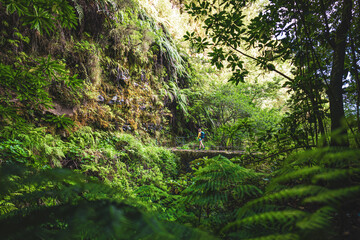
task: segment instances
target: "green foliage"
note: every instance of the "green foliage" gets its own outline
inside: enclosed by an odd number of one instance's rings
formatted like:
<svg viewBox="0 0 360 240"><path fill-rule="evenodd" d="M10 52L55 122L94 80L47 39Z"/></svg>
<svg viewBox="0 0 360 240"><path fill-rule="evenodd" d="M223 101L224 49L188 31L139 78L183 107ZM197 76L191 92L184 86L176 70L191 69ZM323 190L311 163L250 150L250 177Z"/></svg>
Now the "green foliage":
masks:
<svg viewBox="0 0 360 240"><path fill-rule="evenodd" d="M249 83L242 83L236 86L218 82L214 79L212 83L206 83L200 87L193 86L191 90L187 92L189 101L187 122L194 122L205 129L209 137L207 140L213 141L215 146L219 146L225 148L244 149L251 148L261 142L257 141L263 136L265 132L278 127L280 121L281 115L278 108L267 106L267 103L271 104L276 96L276 93L280 86L275 78L274 82L253 84Z"/></svg>
<svg viewBox="0 0 360 240"><path fill-rule="evenodd" d="M210 47L210 63L219 69L228 68L232 73L230 80L238 85L224 85L223 80L228 79L227 72L218 72L204 59L192 60L182 52L167 30L167 23L159 24L131 1L94 0L88 1L0 0L1 10L6 9L8 16L1 23L5 30L1 31L0 44L7 51L1 52L0 77L0 235L7 239L39 238L44 239L212 239L208 235L179 225L175 222L206 229L226 239L317 239L340 238L348 233L356 236L359 204L359 151L345 150L318 150L295 155L284 162L282 155L295 148L310 148L321 143L320 137L327 134L327 75L320 80L318 74L329 75L330 62L333 51L324 46L319 36L327 31L320 27L322 21L313 21L320 13L308 14L302 20L306 23L314 22L315 31L311 28L308 36L302 32L310 25L297 20L307 4L314 8L317 1L298 1L296 5L285 1L270 1L270 5L246 26L242 8L251 1L194 1L187 6L190 13L204 20L207 37L195 35L196 29L184 37L202 52ZM156 127L170 120L173 125L172 133L186 134L193 139L193 131L198 125L206 130L206 146L219 145L244 149L249 154L239 159L229 160L220 156L212 159L199 159L192 162L190 173L179 174L180 160L170 151L151 142L141 142L140 138L149 133L147 123L155 125L154 136L158 137ZM248 57L263 69L278 73L279 60L293 59L296 68L293 80L280 72L288 81L284 85L293 91L289 116L280 121L281 104L275 105L282 79L271 76L272 82L262 83L253 71L251 61L244 61L241 55ZM53 102L73 108L74 118L47 114ZM136 136L117 132L104 132L86 125L88 119L108 129L121 129L122 124L130 125ZM86 85L87 97L80 105L83 83L74 73L81 73L94 84ZM331 20L337 20L333 14L341 12L334 3L325 1ZM261 49L253 56L242 50L239 45L247 45ZM271 174L261 174L246 168L254 166ZM79 34L59 28L74 28L79 21ZM242 83L248 74L253 74L253 84ZM351 99L353 115L358 104L354 95ZM356 68L347 62L351 77L355 76ZM351 92L356 94L357 83L351 79ZM88 33L94 25L102 33L96 34ZM111 106L108 100L116 95L119 99ZM74 169L77 174L54 167ZM347 36L357 42L357 33L353 32L354 36ZM38 53L33 46L42 44ZM281 35L285 36L275 41L272 37ZM19 164L34 168L17 168ZM10 27L13 22L18 23L17 28ZM248 165L242 166L248 156ZM59 41L51 45L54 38Z"/></svg>
<svg viewBox="0 0 360 240"><path fill-rule="evenodd" d="M75 12L73 8L67 0L58 0L50 2L45 0L25 1L27 0L3 0L1 1L5 6L6 10L8 14L13 14L16 12L22 21L22 25L29 25L33 29L41 33L45 32L48 34L55 31L56 27L57 20L63 28L74 28L77 23L77 18Z"/></svg>
<svg viewBox="0 0 360 240"><path fill-rule="evenodd" d="M18 166L8 167L1 166L0 171L1 178L0 183L0 222L1 236L7 239L34 238L44 238L51 239L58 238L77 239L81 238L92 239L203 239L212 239L207 234L176 224L161 222L154 216L146 214L134 207L117 201L118 197L116 191L97 181L79 174L75 174L68 170L59 169L45 170L40 171L31 169L19 168Z"/></svg>
<svg viewBox="0 0 360 240"><path fill-rule="evenodd" d="M168 180L173 179L177 174L177 157L168 150L152 145L146 145L141 143L131 135L123 134L119 134L115 135L104 132L93 131L90 127L85 127L72 133L66 141L61 140L58 136L54 136L45 132L47 128L36 128L30 125L24 124L18 124L16 128L9 126L5 126L1 133L0 150L1 148L0 158L1 162L6 162L11 163L20 162L26 165L38 168L48 168L52 166L64 166L78 169L82 172L99 178L112 187L117 188L119 192L129 194L138 186L146 184L154 184L159 187L166 188Z"/></svg>
<svg viewBox="0 0 360 240"><path fill-rule="evenodd" d="M153 185L142 185L134 191L136 201L138 201L140 205L150 211L155 212L159 215L159 218L168 221L176 221L178 216L176 207L177 209L176 201L181 196L177 195L172 195L166 191L157 187Z"/></svg>
<svg viewBox="0 0 360 240"><path fill-rule="evenodd" d="M52 105L52 99L48 91L51 84L59 83L71 88L73 92L79 90L82 85L82 81L77 79L76 76L70 76L70 71L66 69L64 64L62 62L55 60L51 60L51 57L35 59L35 61L26 56L22 63L15 63L14 66L6 65L0 63L0 86L7 91L6 95L0 97L0 99L6 103L6 106L14 106L18 100L25 108L25 112L31 110L36 110L42 107L45 108L50 108Z"/></svg>
<svg viewBox="0 0 360 240"><path fill-rule="evenodd" d="M231 201L230 198L241 199L247 196L255 196L262 193L256 186L249 185L253 179L260 178L257 174L249 169L243 168L234 164L229 160L221 156L219 156L208 160L205 167L198 169L194 174L193 184L182 192L187 196L184 200L196 205L213 207L222 205L229 201Z"/></svg>
<svg viewBox="0 0 360 240"><path fill-rule="evenodd" d="M123 150L125 154L123 158L126 162L129 161L124 159L129 158L130 160L129 164L131 165L134 164L136 165L140 163L147 165L147 167L158 167L161 171L166 177L174 177L177 173L176 156L169 151L163 148L158 147L151 144L147 145L141 144L137 139L132 136L128 134L117 135L116 141L116 145L119 150Z"/></svg>
<svg viewBox="0 0 360 240"><path fill-rule="evenodd" d="M50 83L40 71L29 71L32 69L21 69L24 66L18 66L20 69L15 69L11 66L2 64L0 62L0 73L1 87L5 88L12 92L13 90L17 95L17 100L26 102L30 106L37 106L41 105L50 106L51 100L46 90ZM10 91L8 96L3 96L2 98L7 101L11 100Z"/></svg>
<svg viewBox="0 0 360 240"><path fill-rule="evenodd" d="M1 142L0 143L0 162L20 162L24 163L30 160L31 158L31 152L28 150L24 148L24 143L19 141L19 140L14 139L16 140L8 140Z"/></svg>
<svg viewBox="0 0 360 240"><path fill-rule="evenodd" d="M1 132L1 139L6 139L1 143L2 149L5 151L0 155L4 161L11 163L17 162L21 162L26 165L38 168L48 168L51 166L61 166L60 161L65 157L65 153L67 150L67 146L58 136L54 136L46 133L46 128L42 127L38 128L28 124L18 122L16 126L5 126Z"/></svg>
<svg viewBox="0 0 360 240"><path fill-rule="evenodd" d="M208 54L211 58L211 63L219 69L223 68L223 61L226 59L229 63L228 67L232 69L233 74L229 81L236 82L234 83L244 82L244 78L248 73L244 68L242 64L243 62L237 55L237 48L240 44L241 36L246 30L243 19L244 17L242 9L248 1L244 1L240 3L236 3L231 1L225 1L220 4L211 4L205 1L201 1L199 2L192 2L186 6L187 12L197 18L202 18L204 21L204 27L208 37L203 38L192 33L187 32L185 36L185 40L190 41L192 46L196 47L199 50L203 50L210 47L212 51ZM223 48L222 46L230 47L228 48Z"/></svg>
<svg viewBox="0 0 360 240"><path fill-rule="evenodd" d="M156 203L161 202L165 199L170 197L170 195L166 192L164 190L160 189L153 185L143 185L136 189L136 191L134 192L137 196L138 199L142 199L142 201L147 202L152 202Z"/></svg>
<svg viewBox="0 0 360 240"><path fill-rule="evenodd" d="M280 233L286 236L290 234L299 239L327 239L340 235L346 231L354 232L352 220L357 216L358 201L360 196L359 175L359 150L319 149L294 155L288 158L284 165L270 182L264 196L248 202L238 212L238 220L230 224L223 230L229 233L235 231L237 234L231 233L236 239L242 236L252 237L256 239L271 238L272 234Z"/></svg>
<svg viewBox="0 0 360 240"><path fill-rule="evenodd" d="M187 76L187 74L185 66L185 62L183 58L180 54L174 43L169 38L159 35L156 39L156 44L158 45L160 53L160 56L163 57L166 63L166 66L170 72L172 78L176 79L185 76Z"/></svg>
<svg viewBox="0 0 360 240"><path fill-rule="evenodd" d="M225 157L219 156L208 160L205 159L203 163L199 165L196 165L198 169L194 173L194 177L192 180L192 184L185 189L182 193L184 197L178 201L183 202L183 203L189 211L196 211L198 216L198 223L199 225L202 217L210 229L217 231L233 217L232 212L235 208L240 206L250 199L262 194L262 192L256 185L260 186L258 182L261 176L253 171L239 166L233 163ZM206 217L202 215L204 210Z"/></svg>
<svg viewBox="0 0 360 240"><path fill-rule="evenodd" d="M48 114L46 115L45 116L45 121L56 126L58 128L68 129L74 125L73 121L69 118L64 115L66 114L64 114L60 116L56 116Z"/></svg>
<svg viewBox="0 0 360 240"><path fill-rule="evenodd" d="M90 41L84 40L80 42L77 42L74 46L74 53L80 54L81 62L85 62L86 58L90 57L90 55L94 55L96 52L96 48L95 44L88 42Z"/></svg>
<svg viewBox="0 0 360 240"><path fill-rule="evenodd" d="M166 149L149 144L144 144L131 135L118 133L112 134L105 132L94 131L89 127L84 127L72 133L69 139L68 151L66 153L67 158L80 168L84 173L96 176L102 179L108 184L127 194L131 194L137 187L144 185L154 185L161 188L166 188L167 182L177 176L177 160L176 156Z"/></svg>
<svg viewBox="0 0 360 240"><path fill-rule="evenodd" d="M160 90L160 93L167 98L172 102L174 102L177 104L178 108L180 108L184 115L187 116L188 114L188 110L187 105L188 107L188 101L186 93L186 90L182 89L180 89L176 83L172 81L168 82L170 83L164 85L164 88Z"/></svg>
<svg viewBox="0 0 360 240"><path fill-rule="evenodd" d="M321 145L328 140L327 130L328 102L330 107L331 131L334 135L338 131L341 137L333 135L330 143L334 146L342 145L348 147L347 128L351 127L352 134L356 135L354 129L359 126L360 118L357 110L357 126L352 126L345 118L342 91L350 86L343 81L343 76L348 75L349 81L358 86L358 70L348 71L346 65L354 67L359 60L355 53L356 46L360 43L349 40L358 36L356 24L360 17L353 10L359 8L359 3L349 0L344 0L340 8L335 1L309 1L293 2L278 0L262 2L249 0L239 3L232 0L222 0L209 3L205 1L194 1L186 5L187 12L202 21L206 36L187 32L184 38L199 50L210 49L209 56L213 65L220 69L227 64L226 68L231 69L232 75L229 81L236 83L243 82L249 71L249 64L244 64L245 59L252 61L265 71L269 71L279 74L286 82L284 86L289 88L292 95L290 103L291 111L291 120L294 128L302 129L306 138L311 138L313 145ZM280 70L280 63L288 60L292 61L294 68L290 74ZM246 7L253 3L255 5L264 4L263 8L254 14L246 14ZM357 107L360 101L353 102ZM311 8L313 14L307 14ZM348 92L353 92L353 86ZM334 27L333 22L339 23ZM351 108L351 104L345 108ZM356 140L356 146L360 142ZM348 94L350 99L352 94Z"/></svg>

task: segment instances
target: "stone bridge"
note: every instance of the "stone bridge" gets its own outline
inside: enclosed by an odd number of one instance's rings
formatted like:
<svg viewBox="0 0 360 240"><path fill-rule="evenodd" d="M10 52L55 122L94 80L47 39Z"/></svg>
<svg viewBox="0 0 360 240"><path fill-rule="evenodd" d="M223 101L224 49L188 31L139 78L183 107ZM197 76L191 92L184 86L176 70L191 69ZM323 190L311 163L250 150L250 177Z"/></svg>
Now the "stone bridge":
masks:
<svg viewBox="0 0 360 240"><path fill-rule="evenodd" d="M182 170L186 171L190 171L189 163L194 160L197 159L206 157L211 158L216 156L221 155L229 159L242 156L244 153L244 151L240 151L220 150L188 150L182 149L172 148L168 150L170 150L180 158ZM254 154L254 157L257 157L257 154Z"/></svg>
<svg viewBox="0 0 360 240"><path fill-rule="evenodd" d="M211 158L216 156L221 155L229 159L234 157L243 155L245 151L239 151L219 150L193 150L181 149L171 148L170 150L184 161L191 161L200 158L206 157Z"/></svg>

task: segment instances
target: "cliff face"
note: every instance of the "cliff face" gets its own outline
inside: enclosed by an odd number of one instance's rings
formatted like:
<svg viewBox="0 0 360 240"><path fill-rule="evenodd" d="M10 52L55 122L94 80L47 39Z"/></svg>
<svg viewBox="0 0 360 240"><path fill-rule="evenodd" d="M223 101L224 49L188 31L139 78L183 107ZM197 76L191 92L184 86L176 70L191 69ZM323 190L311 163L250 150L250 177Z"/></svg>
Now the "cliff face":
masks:
<svg viewBox="0 0 360 240"><path fill-rule="evenodd" d="M67 129L76 129L86 125L103 130L135 131L154 135L156 131L164 128L176 110L176 106L173 94L175 90L187 86L189 77L186 71L186 62L163 25L157 23L133 1L78 0L56 1L52 6L41 0L31 3L19 0L16 6L0 4L1 24L1 48L8 51L1 51L1 109L10 113L0 119L3 123L16 122L19 117L37 125L47 126L50 131L67 134ZM35 11L44 14L35 19L30 19ZM9 79L6 74L11 72L19 74Z"/></svg>

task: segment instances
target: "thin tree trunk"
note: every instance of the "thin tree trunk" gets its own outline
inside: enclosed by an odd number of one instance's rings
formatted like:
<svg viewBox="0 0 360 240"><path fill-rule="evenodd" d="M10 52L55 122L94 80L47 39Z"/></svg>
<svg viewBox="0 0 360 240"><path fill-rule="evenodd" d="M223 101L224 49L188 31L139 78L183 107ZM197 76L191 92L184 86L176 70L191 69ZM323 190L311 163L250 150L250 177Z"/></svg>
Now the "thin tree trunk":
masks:
<svg viewBox="0 0 360 240"><path fill-rule="evenodd" d="M358 133L360 130L360 109L359 111L360 103L360 82L358 68L357 63L356 65L357 61L356 55L354 42L353 37L351 34L350 36L351 50L352 54L353 72L356 84L356 111L357 125ZM358 147L360 147L360 145L358 139L358 134L354 136Z"/></svg>
<svg viewBox="0 0 360 240"><path fill-rule="evenodd" d="M347 40L347 33L348 33L352 16L351 9L352 11L352 0L344 0L343 5L342 19L340 24L336 32L334 53L333 54L333 61L331 73L329 94L330 106L331 130L333 135L335 132L335 136L332 136L330 146L339 146L348 147L349 143L347 129L344 125L345 116L343 102L343 80L345 55L345 51Z"/></svg>

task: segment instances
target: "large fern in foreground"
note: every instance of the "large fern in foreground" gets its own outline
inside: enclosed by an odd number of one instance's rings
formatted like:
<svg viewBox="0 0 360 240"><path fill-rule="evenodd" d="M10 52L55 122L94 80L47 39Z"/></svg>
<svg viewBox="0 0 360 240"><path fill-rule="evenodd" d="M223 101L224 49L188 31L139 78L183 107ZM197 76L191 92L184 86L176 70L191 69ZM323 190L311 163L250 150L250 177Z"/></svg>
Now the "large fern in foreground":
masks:
<svg viewBox="0 0 360 240"><path fill-rule="evenodd" d="M233 163L228 159L220 155L211 159L205 160L205 167L199 169L194 173L193 184L191 185L182 192L183 197L181 200L190 212L196 212L198 220L197 225L206 225L215 231L216 231L233 217L234 210L239 206L243 205L248 200L262 194L261 190L257 187L259 180L262 175L257 173L252 170L244 168Z"/></svg>
<svg viewBox="0 0 360 240"><path fill-rule="evenodd" d="M69 170L59 169L37 170L15 166L9 167L1 166L0 171L0 239L124 239L213 239L205 233L174 223L159 221L157 217L148 214L131 205L136 205L136 203L130 205L115 200L122 197L113 189L104 184L80 174L75 174Z"/></svg>
<svg viewBox="0 0 360 240"><path fill-rule="evenodd" d="M222 230L234 239L330 239L336 237L342 238L348 235L356 236L360 231L357 221L360 210L360 150L320 149L294 155L288 159L267 188L265 195L247 203L244 207L239 209L237 220L228 225Z"/></svg>

